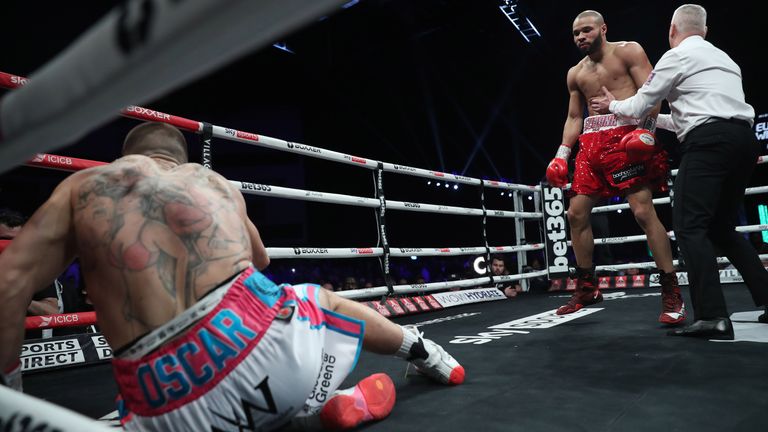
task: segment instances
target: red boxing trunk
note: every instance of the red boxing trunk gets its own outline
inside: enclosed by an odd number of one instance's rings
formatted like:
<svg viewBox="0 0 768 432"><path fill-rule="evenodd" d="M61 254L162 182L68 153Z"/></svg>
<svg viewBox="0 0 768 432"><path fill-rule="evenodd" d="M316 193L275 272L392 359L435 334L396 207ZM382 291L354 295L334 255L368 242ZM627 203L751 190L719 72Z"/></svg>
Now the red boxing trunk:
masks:
<svg viewBox="0 0 768 432"><path fill-rule="evenodd" d="M646 184L653 191L668 191L667 181L669 170L667 153L658 146L651 157L641 162L630 162L620 144L622 138L628 133L636 129L636 124L621 125L614 115L589 117L585 121L585 132L579 137L580 146L575 162L575 168L572 191L578 194L598 196L602 197L623 196L633 187Z"/></svg>

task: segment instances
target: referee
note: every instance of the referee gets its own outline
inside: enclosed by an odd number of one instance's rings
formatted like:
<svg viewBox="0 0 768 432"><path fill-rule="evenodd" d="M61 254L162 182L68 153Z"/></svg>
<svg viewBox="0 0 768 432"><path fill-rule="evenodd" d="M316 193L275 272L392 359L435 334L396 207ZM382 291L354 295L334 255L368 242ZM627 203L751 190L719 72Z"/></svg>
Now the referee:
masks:
<svg viewBox="0 0 768 432"><path fill-rule="evenodd" d="M740 68L728 55L704 39L707 31L705 9L699 5L685 4L674 11L669 32L670 50L663 55L644 85L634 96L619 102L604 88L604 96L590 100L591 108L602 113L611 112L624 117L641 118L665 98L669 104L672 116L660 116L658 126L675 132L681 143L682 159L674 186L673 224L676 237L689 273L690 293L694 311L694 322L685 327L669 331L669 335L731 340L734 336L719 279L715 249L720 249L742 275L756 305L765 307L768 303L768 275L752 245L734 230L737 211L742 204L745 188L756 164L759 153L759 145L752 130L755 110L745 102ZM768 312L759 317L760 322L768 323Z"/></svg>

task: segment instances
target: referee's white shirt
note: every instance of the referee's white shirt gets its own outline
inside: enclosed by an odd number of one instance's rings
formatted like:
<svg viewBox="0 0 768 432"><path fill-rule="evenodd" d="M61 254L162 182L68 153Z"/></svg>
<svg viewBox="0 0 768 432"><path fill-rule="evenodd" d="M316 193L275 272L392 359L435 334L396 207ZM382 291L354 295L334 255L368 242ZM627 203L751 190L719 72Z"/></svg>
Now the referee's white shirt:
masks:
<svg viewBox="0 0 768 432"><path fill-rule="evenodd" d="M634 118L641 118L657 104L666 98L670 105L672 126L668 128L676 133L679 140L683 142L687 134L696 127L717 118L746 120L752 126L755 114L753 107L745 102L740 68L727 54L699 36L689 36L676 47L666 52L661 58L647 80L634 96L621 101L615 100L610 103L609 110L617 115Z"/></svg>

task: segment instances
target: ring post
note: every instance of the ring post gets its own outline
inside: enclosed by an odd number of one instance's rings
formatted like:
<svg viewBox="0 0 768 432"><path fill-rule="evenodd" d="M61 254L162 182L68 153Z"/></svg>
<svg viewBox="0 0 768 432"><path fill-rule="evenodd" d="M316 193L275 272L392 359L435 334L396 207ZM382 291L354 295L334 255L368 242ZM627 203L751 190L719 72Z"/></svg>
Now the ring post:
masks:
<svg viewBox="0 0 768 432"><path fill-rule="evenodd" d="M213 136L213 128L212 124L203 121L202 126L202 131L199 137L201 144L201 149L202 153L201 158L201 165L209 169L213 169L212 160L212 149L211 144Z"/></svg>
<svg viewBox="0 0 768 432"><path fill-rule="evenodd" d="M383 162L377 162L376 177L376 194L380 202L379 211L377 214L377 222L380 235L381 246L383 250L383 261L382 265L384 276L384 281L387 287L387 293L381 297L381 304L384 304L386 298L394 295L394 291L389 262L390 256L390 250L386 232L386 223L385 219L386 209L386 202L383 187L383 170L384 172Z"/></svg>
<svg viewBox="0 0 768 432"><path fill-rule="evenodd" d="M569 273L566 221L566 215L563 190L559 188L552 186L545 182L541 183L544 232L544 237L548 275L550 280L568 277Z"/></svg>

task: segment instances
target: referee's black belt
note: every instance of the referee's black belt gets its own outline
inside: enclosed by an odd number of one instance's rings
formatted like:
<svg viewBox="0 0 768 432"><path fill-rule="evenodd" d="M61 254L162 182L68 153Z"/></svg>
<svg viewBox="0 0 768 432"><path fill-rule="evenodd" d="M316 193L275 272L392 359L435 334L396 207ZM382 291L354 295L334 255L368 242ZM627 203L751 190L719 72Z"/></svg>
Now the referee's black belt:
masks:
<svg viewBox="0 0 768 432"><path fill-rule="evenodd" d="M753 128L747 120L733 118L729 118L711 117L708 121L703 124L707 125L715 123L722 123L722 122L734 124L746 127L750 129Z"/></svg>

